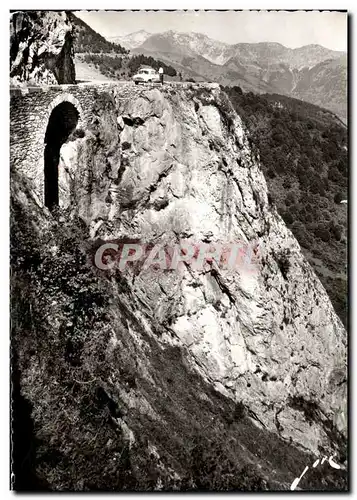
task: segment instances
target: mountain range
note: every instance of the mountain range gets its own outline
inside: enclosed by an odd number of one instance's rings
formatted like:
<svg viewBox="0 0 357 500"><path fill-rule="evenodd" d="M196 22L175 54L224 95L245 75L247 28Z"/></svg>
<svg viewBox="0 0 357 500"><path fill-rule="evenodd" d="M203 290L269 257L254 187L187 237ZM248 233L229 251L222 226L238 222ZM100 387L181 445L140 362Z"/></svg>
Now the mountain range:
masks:
<svg viewBox="0 0 357 500"><path fill-rule="evenodd" d="M316 44L292 49L277 43L268 42L228 44L211 38L201 33L183 33L172 31L153 34L143 30L120 37L111 37L110 41L131 50L132 53L148 55L157 58L175 66L185 79L216 81L223 85L239 86L245 91L278 93L301 99L325 107L338 115L345 122L347 118L347 56L345 52L331 50Z"/></svg>
<svg viewBox="0 0 357 500"><path fill-rule="evenodd" d="M140 30L130 34L126 36L121 36L107 37L108 41L114 43L119 44L124 47L129 49L133 49L141 45L152 34L144 30Z"/></svg>

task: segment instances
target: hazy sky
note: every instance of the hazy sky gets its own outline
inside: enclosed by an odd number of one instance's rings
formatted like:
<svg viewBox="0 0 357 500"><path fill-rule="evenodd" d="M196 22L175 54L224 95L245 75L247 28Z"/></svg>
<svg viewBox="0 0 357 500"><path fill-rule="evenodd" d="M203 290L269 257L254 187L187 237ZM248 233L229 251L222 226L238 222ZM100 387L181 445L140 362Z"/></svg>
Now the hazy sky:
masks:
<svg viewBox="0 0 357 500"><path fill-rule="evenodd" d="M122 12L106 11L81 11L76 13L80 18L105 37L125 35L142 29L153 33L171 30L186 32L198 32L203 33L214 39L233 44L241 42L251 43L260 42L278 42L288 47L294 48L309 44L319 44L330 49L347 51L347 14L338 12L289 12L281 11L277 12L255 11L231 12L199 11L150 12L142 11L137 12L129 11Z"/></svg>

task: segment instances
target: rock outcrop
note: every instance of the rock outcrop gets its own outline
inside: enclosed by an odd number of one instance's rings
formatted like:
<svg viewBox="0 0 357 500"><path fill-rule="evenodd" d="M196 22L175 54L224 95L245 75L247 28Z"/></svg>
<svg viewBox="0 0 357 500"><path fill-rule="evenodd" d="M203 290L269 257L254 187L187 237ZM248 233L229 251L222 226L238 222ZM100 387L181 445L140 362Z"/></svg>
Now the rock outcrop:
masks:
<svg viewBox="0 0 357 500"><path fill-rule="evenodd" d="M62 460L71 460L78 450L91 449L106 424L95 439L87 427L98 417L80 409L84 399L89 408L101 390L100 405L117 408L111 416L122 438L133 451L135 442L151 454L155 470L154 488L168 487L167 478L181 485L186 461L175 451L191 449L190 432L204 435L210 428L217 439L225 443L242 464L256 465L263 480L273 479L273 488L287 489L299 470L285 476L281 468L282 449L290 448L282 462L304 464L303 454L336 453L343 463L346 432L346 333L317 277L303 256L299 246L270 201L257 154L251 152L248 135L225 94L216 85L154 88L136 88L131 84L115 87L93 102L91 123L62 146L60 164L60 213L51 214L31 200L31 187L17 181L14 198L21 227L27 221L38 236L30 256L15 260L15 278L29 283L23 263L38 253L41 264L33 263L29 296L41 296L40 303L31 302L30 310L44 316L40 329L45 331L46 341L18 316L14 326L17 339L21 393L33 406L33 417L40 436L61 454L60 465L42 467L42 474L54 488L89 488L85 475L86 460L74 459L77 481L66 476ZM122 273L117 267L105 272L96 268L91 261L95 249L104 241L130 241L171 246L179 242L214 245L235 242L255 245L250 265L228 270L213 258L200 271L184 263L178 270L145 270L135 266ZM87 242L63 246L62 239L71 226L74 232L80 220ZM233 403L248 429L225 420ZM102 477L114 477L120 462L110 462ZM254 454L264 442L266 457L254 459ZM53 410L62 422L60 430L52 426ZM89 263L85 269L78 245L85 249ZM19 290L14 309L21 311L23 296ZM106 446L114 458L110 444L117 439L111 435ZM78 395L91 389L80 403ZM70 288L79 275L83 281ZM141 442L142 434L149 435L149 441ZM191 488L200 481L191 477Z"/></svg>
<svg viewBox="0 0 357 500"><path fill-rule="evenodd" d="M97 182L104 172L94 167L93 193L78 200L79 208L87 202L86 212L80 213L92 228L92 237L138 239L148 243L156 241L169 245L175 242L224 244L234 241L246 243L256 242L259 248L253 267L247 271L245 267L232 271L205 269L200 273L185 267L178 274L169 272L143 273L133 277L134 292L142 297L157 322L168 329L162 342L189 346L193 363L204 377L225 394L249 405L267 428L278 430L285 438L293 438L316 452L319 444L325 444L326 436L322 425L306 423L302 409L291 401L301 398L319 406L321 421L329 420L343 431L347 413L343 407L345 370L346 334L332 307L325 291L301 253L299 245L269 202L266 184L257 159L253 157L239 117L235 116L224 94L218 88L210 90L138 91L115 91L116 106L111 125L103 113L98 126L99 137L110 134L114 142L107 158L98 159L88 139L79 139L79 157L69 156L68 167L77 170L81 179L87 174L87 160L93 155L95 165L105 165L109 171L106 187ZM73 143L63 147L62 158L73 147ZM117 132L115 120L122 122L123 129Z"/></svg>
<svg viewBox="0 0 357 500"><path fill-rule="evenodd" d="M51 84L64 84L75 83L75 68L73 59L74 55L72 44L72 26L65 12L45 11L16 11L11 14L10 21L10 82L12 86Z"/></svg>

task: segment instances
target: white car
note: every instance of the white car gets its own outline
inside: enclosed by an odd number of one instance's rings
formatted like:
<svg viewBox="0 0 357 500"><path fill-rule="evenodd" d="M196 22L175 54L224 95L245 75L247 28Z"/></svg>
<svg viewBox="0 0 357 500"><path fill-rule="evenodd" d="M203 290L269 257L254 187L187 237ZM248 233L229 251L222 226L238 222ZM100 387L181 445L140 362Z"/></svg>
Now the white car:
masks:
<svg viewBox="0 0 357 500"><path fill-rule="evenodd" d="M160 82L160 78L158 73L157 72L157 71L152 68L143 68L145 69L140 69L132 78L135 83L135 84L148 82L155 82L159 83Z"/></svg>

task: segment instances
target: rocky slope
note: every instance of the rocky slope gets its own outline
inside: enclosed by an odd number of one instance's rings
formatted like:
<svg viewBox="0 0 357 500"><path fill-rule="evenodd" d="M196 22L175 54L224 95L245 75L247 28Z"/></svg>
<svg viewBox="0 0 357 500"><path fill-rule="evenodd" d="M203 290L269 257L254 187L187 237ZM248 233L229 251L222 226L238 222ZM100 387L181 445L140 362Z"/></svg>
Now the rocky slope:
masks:
<svg viewBox="0 0 357 500"><path fill-rule="evenodd" d="M321 454L334 454L345 470L346 404L346 333L318 279L303 256L298 244L270 202L266 183L241 122L224 93L216 85L140 89L129 85L116 87L93 102L92 123L61 147L60 172L60 211L51 214L33 201L30 185L13 173L13 319L15 428L31 430L32 442L16 438L14 451L20 468L14 472L27 484L58 490L115 489L143 490L154 489L289 489L291 482ZM254 245L254 257L248 267L241 263L233 272L211 258L200 271L187 264L176 270L145 270L140 264L122 272L117 268L102 272L93 265L93 254L101 243L114 240L171 245L178 242L216 244L238 241ZM312 471L300 483L301 489L345 488L344 470L334 470L327 465Z"/></svg>
<svg viewBox="0 0 357 500"><path fill-rule="evenodd" d="M10 85L22 85L25 81L32 85L45 84L58 84L75 83L75 69L73 60L72 37L72 26L65 12L45 11L18 11L12 13L10 17Z"/></svg>

